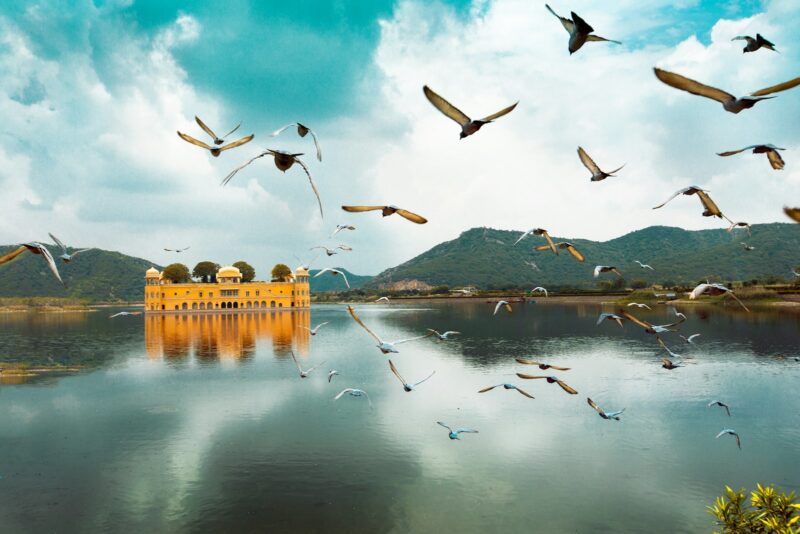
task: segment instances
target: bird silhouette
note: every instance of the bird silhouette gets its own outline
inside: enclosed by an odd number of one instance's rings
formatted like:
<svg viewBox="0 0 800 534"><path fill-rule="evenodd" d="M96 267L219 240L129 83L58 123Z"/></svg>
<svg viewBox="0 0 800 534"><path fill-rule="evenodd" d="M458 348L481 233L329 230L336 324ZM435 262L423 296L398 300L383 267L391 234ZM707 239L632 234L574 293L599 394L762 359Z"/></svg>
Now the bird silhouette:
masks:
<svg viewBox="0 0 800 534"><path fill-rule="evenodd" d="M571 55L578 51L586 42L611 42L617 44L622 44L621 42L601 37L593 34L594 30L588 23L574 12L570 13L571 19L559 16L549 5L545 4L545 6L551 14L558 18L564 28L569 34L568 50Z"/></svg>
<svg viewBox="0 0 800 534"><path fill-rule="evenodd" d="M485 125L511 112L517 106L518 102L482 119L473 120L441 96L425 85L423 89L424 94L431 104L443 114L457 123L461 126L460 140L477 132Z"/></svg>

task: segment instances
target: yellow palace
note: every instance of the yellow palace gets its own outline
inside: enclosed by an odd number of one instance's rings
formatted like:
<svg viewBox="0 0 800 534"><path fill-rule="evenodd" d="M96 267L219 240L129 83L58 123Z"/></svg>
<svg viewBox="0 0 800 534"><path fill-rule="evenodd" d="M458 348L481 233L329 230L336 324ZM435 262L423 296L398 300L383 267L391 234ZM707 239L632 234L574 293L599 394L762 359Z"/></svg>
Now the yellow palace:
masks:
<svg viewBox="0 0 800 534"><path fill-rule="evenodd" d="M203 312L233 309L245 310L264 309L308 309L310 300L308 271L299 267L287 280L278 282L241 282L242 274L238 268L231 266L219 268L216 277L216 283L173 283L155 268L147 270L145 276L145 311L150 312L183 312L190 311Z"/></svg>

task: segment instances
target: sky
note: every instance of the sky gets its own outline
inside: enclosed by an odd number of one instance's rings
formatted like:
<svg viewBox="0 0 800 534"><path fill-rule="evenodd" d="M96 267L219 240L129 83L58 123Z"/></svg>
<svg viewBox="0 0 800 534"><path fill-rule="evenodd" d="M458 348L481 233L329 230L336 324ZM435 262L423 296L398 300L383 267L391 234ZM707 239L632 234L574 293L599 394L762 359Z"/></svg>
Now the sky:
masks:
<svg viewBox="0 0 800 534"><path fill-rule="evenodd" d="M721 221L703 217L696 198L680 197L659 211L651 209L680 188L695 184L706 188L728 217L753 223L786 222L781 206L800 204L800 160L794 155L799 144L800 88L736 115L724 112L720 104L668 88L652 75L656 65L740 95L800 76L800 13L794 0L736 1L664 0L551 0L550 6L564 17L575 11L602 35L624 44L590 43L570 57L566 32L541 2L526 0L381 0L178 2L121 0L1 2L0 15L0 175L1 245L48 239L49 231L69 245L117 250L158 264L249 261L263 277L277 261L294 266L315 256L309 247L345 243L355 250L317 259L312 267L341 266L359 274L377 274L475 226L515 230L543 227L559 237L606 240L655 224L697 229L720 228ZM458 126L435 110L422 95L426 83L472 117L483 117L519 100L515 111L461 141ZM326 213L323 221L305 175L296 166L282 174L267 157L256 161L223 189L219 182L232 169L267 148L301 152L319 188ZM216 157L177 138L176 129L202 139L195 114L220 133L242 123L237 135L256 134L254 141ZM347 214L341 204L395 204L428 217L427 225L415 225L397 216L382 219L379 213ZM786 169L773 171L762 154L720 158L715 153L768 142L785 148ZM593 184L575 152L580 144L604 170L627 164L617 177ZM318 133L324 161L315 161L312 141L288 131L273 139L270 132L298 120ZM780 54L765 50L743 55L743 42L731 37L760 33L776 44ZM335 224L352 223L358 230L328 238ZM180 256L162 250L189 246Z"/></svg>

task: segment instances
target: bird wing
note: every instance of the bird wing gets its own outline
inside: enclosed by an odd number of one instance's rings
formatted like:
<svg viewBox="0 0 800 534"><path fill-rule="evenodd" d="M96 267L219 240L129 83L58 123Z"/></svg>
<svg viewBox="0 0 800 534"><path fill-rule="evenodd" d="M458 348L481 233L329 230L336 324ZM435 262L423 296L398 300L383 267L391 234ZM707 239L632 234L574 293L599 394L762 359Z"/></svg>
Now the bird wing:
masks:
<svg viewBox="0 0 800 534"><path fill-rule="evenodd" d="M311 133L313 141L315 146L317 159L321 162L322 160L322 155L321 148L319 144L318 139L316 135L313 130L309 129L310 134Z"/></svg>
<svg viewBox="0 0 800 534"><path fill-rule="evenodd" d="M200 147L209 150L211 150L212 147L207 144L192 137L179 131L176 133L185 141L189 143Z"/></svg>
<svg viewBox="0 0 800 534"><path fill-rule="evenodd" d="M313 330L315 332L316 332L323 326L329 324L329 321L325 321L317 325Z"/></svg>
<svg viewBox="0 0 800 534"><path fill-rule="evenodd" d="M735 300L748 312L750 311L744 304L733 292L729 290L727 293L728 294Z"/></svg>
<svg viewBox="0 0 800 534"><path fill-rule="evenodd" d="M343 396L343 395L352 391L355 391L351 388L347 388L345 389L344 389L338 394L334 397L334 400L337 400Z"/></svg>
<svg viewBox="0 0 800 534"><path fill-rule="evenodd" d="M517 244L518 243L528 235L530 234L532 230L530 230L523 232L521 235L515 242L512 246Z"/></svg>
<svg viewBox="0 0 800 534"><path fill-rule="evenodd" d="M504 384L500 384L496 385L484 388L478 391L478 393L482 393L490 391L497 387L501 386Z"/></svg>
<svg viewBox="0 0 800 534"><path fill-rule="evenodd" d="M602 416L607 417L607 415L592 399L587 397L587 403L596 411Z"/></svg>
<svg viewBox="0 0 800 534"><path fill-rule="evenodd" d="M51 233L48 233L48 234L57 246L58 246L62 249L64 253L67 253L67 247L56 237Z"/></svg>
<svg viewBox="0 0 800 534"><path fill-rule="evenodd" d="M516 374L519 378L526 379L544 379L548 376L530 375L522 373L516 373Z"/></svg>
<svg viewBox="0 0 800 534"><path fill-rule="evenodd" d="M514 110L518 103L518 101L512 105L505 108L495 113L480 119L481 122L490 122L507 114Z"/></svg>
<svg viewBox="0 0 800 534"><path fill-rule="evenodd" d="M737 36L733 38L732 37L731 41L740 40L744 40L750 42L748 41L752 40L752 37L748 36Z"/></svg>
<svg viewBox="0 0 800 534"><path fill-rule="evenodd" d="M456 430L456 433L479 433L479 431L478 430L462 428L460 428Z"/></svg>
<svg viewBox="0 0 800 534"><path fill-rule="evenodd" d="M344 206L344 205L340 207L345 211L350 212L363 212L379 210L383 210L384 206Z"/></svg>
<svg viewBox="0 0 800 534"><path fill-rule="evenodd" d="M534 247L534 250L538 251L542 251L551 250L549 245L545 244L546 245L541 245Z"/></svg>
<svg viewBox="0 0 800 534"><path fill-rule="evenodd" d="M273 137L280 135L282 132L291 127L296 126L297 126L297 123L291 123L280 128L271 133L270 136Z"/></svg>
<svg viewBox="0 0 800 534"><path fill-rule="evenodd" d="M28 249L24 246L21 246L16 249L0 257L0 265L7 263L11 261Z"/></svg>
<svg viewBox="0 0 800 534"><path fill-rule="evenodd" d="M65 285L58 271L58 269L54 259L52 255L48 249L42 245L40 245L39 250L41 254L44 258L53 274L58 280L62 285Z"/></svg>
<svg viewBox="0 0 800 534"><path fill-rule="evenodd" d="M599 174L603 172L600 169L588 154L583 148L579 146L577 150L580 159L584 166L594 174Z"/></svg>
<svg viewBox="0 0 800 534"><path fill-rule="evenodd" d="M666 201L659 205L651 209L658 209L662 207L678 196L688 191L688 188L684 188L680 190L679 190L669 197Z"/></svg>
<svg viewBox="0 0 800 534"><path fill-rule="evenodd" d="M412 341L421 339L426 338L432 335L432 333L428 332L428 333L423 335L410 338L403 339L395 341L392 342L393 345L396 345Z"/></svg>
<svg viewBox="0 0 800 534"><path fill-rule="evenodd" d="M695 338L701 336L701 334L692 334L686 339L690 342Z"/></svg>
<svg viewBox="0 0 800 534"><path fill-rule="evenodd" d="M315 183L313 178L311 178L311 174L306 166L306 164L301 161L300 162L300 158L293 158L303 169L308 177L308 181L311 185L311 188L314 192L314 194L317 198L317 202L319 205L319 217L326 218L322 213L322 200L319 196L319 192Z"/></svg>
<svg viewBox="0 0 800 534"><path fill-rule="evenodd" d="M271 155L269 151L265 151L260 154L252 158L243 164L237 167L232 171L222 180L221 185L224 186L241 170L248 166L253 162L258 159L267 155Z"/></svg>
<svg viewBox="0 0 800 534"><path fill-rule="evenodd" d="M239 124L230 131L223 136L222 139L224 139L226 138L235 132L240 128L241 124L240 122Z"/></svg>
<svg viewBox="0 0 800 534"><path fill-rule="evenodd" d="M71 255L73 258L79 254L80 254L87 251L94 250L94 248L84 248L86 249L81 249L74 251Z"/></svg>
<svg viewBox="0 0 800 534"><path fill-rule="evenodd" d="M601 313L598 318L596 325L601 325L602 321L613 317L613 314L605 313Z"/></svg>
<svg viewBox="0 0 800 534"><path fill-rule="evenodd" d="M710 214L715 215L721 215L721 211L718 207L706 192L702 191L698 191L697 195L700 200L702 204Z"/></svg>
<svg viewBox="0 0 800 534"><path fill-rule="evenodd" d="M596 266L593 272L593 275L596 279L598 277L601 272L601 270L603 266L597 265L599 266Z"/></svg>
<svg viewBox="0 0 800 534"><path fill-rule="evenodd" d="M572 245L569 245L566 247L568 251L576 260L580 262L584 262L585 260L585 256Z"/></svg>
<svg viewBox="0 0 800 534"><path fill-rule="evenodd" d="M110 316L108 317L110 318L114 318L125 314L125 312L119 312Z"/></svg>
<svg viewBox="0 0 800 534"><path fill-rule="evenodd" d="M748 147L737 150L727 151L721 153L717 153L718 156L726 157L738 154L746 150L754 148L752 146Z"/></svg>
<svg viewBox="0 0 800 534"><path fill-rule="evenodd" d="M344 272L340 271L335 271L340 274L345 282L348 289L351 287Z"/></svg>
<svg viewBox="0 0 800 534"><path fill-rule="evenodd" d="M459 335L462 333L458 331L447 331L443 334L442 334L443 336L454 335Z"/></svg>
<svg viewBox="0 0 800 534"><path fill-rule="evenodd" d="M218 137L199 117L195 116L195 119L197 123L203 131L207 133L212 139L216 140Z"/></svg>
<svg viewBox="0 0 800 534"><path fill-rule="evenodd" d="M501 302L497 302L496 306L494 310L493 315L496 315L503 303Z"/></svg>
<svg viewBox="0 0 800 534"><path fill-rule="evenodd" d="M767 154L768 159L773 169L780 170L784 168L785 164L782 158L779 153L775 150L769 150Z"/></svg>
<svg viewBox="0 0 800 534"><path fill-rule="evenodd" d="M326 363L326 360L323 361L313 366L306 370L306 373L310 373L311 372L325 363Z"/></svg>
<svg viewBox="0 0 800 534"><path fill-rule="evenodd" d="M796 222L800 223L800 208L794 208L784 207L784 213L790 218Z"/></svg>
<svg viewBox="0 0 800 534"><path fill-rule="evenodd" d="M530 365L541 365L540 362L528 359L520 358L515 358L516 361L521 364Z"/></svg>
<svg viewBox="0 0 800 534"><path fill-rule="evenodd" d="M291 356L298 369L299 373L303 373L303 369L302 369L293 352L294 351L290 351Z"/></svg>
<svg viewBox="0 0 800 534"><path fill-rule="evenodd" d="M407 219L408 220L418 224L424 224L428 222L425 218L419 215L404 209L399 209L395 212L399 215Z"/></svg>
<svg viewBox="0 0 800 534"><path fill-rule="evenodd" d="M384 342L366 326L361 320L358 316L352 306L347 305L347 310L353 319L373 337L380 345Z"/></svg>
<svg viewBox="0 0 800 534"><path fill-rule="evenodd" d="M546 240L551 250L557 255L559 254L557 249L552 239L547 231L543 231L542 234L543 236Z"/></svg>
<svg viewBox="0 0 800 534"><path fill-rule="evenodd" d="M555 370L562 371L567 371L571 369L571 368L562 367L553 365L549 365L549 367Z"/></svg>
<svg viewBox="0 0 800 534"><path fill-rule="evenodd" d="M444 423L440 421L437 421L437 424L445 428L449 431L452 432L452 430L449 426Z"/></svg>
<svg viewBox="0 0 800 534"><path fill-rule="evenodd" d="M730 413L729 406L723 403L721 405L725 408L727 415L730 417L731 414Z"/></svg>
<svg viewBox="0 0 800 534"><path fill-rule="evenodd" d="M556 380L556 383L566 392L573 395L578 394L578 392L570 386L564 382L560 380Z"/></svg>
<svg viewBox="0 0 800 534"><path fill-rule="evenodd" d="M423 92L430 103L446 116L461 125L462 127L471 122L471 119L465 114L442 97L425 85L423 88Z"/></svg>
<svg viewBox="0 0 800 534"><path fill-rule="evenodd" d="M615 411L609 412L606 413L607 417L611 418L615 418L624 413L625 409L624 407L622 410Z"/></svg>
<svg viewBox="0 0 800 534"><path fill-rule="evenodd" d="M778 92L784 91L795 87L800 84L800 76L791 80L751 93L751 96L762 96L767 95Z"/></svg>
<svg viewBox="0 0 800 534"><path fill-rule="evenodd" d="M646 329L652 328L653 325L650 323L639 319L627 311L625 310L619 310L618 314L638 325Z"/></svg>
<svg viewBox="0 0 800 534"><path fill-rule="evenodd" d="M553 10L549 5L545 4L545 6L551 14L558 18L564 28L568 33L572 34L575 26L573 21L564 17L562 17L553 11Z"/></svg>
<svg viewBox="0 0 800 534"><path fill-rule="evenodd" d="M403 385L406 385L407 383L396 368L392 361L390 359L388 362L391 370L394 375L400 380Z"/></svg>
<svg viewBox="0 0 800 534"><path fill-rule="evenodd" d="M529 398L533 399L536 398L525 391L517 387L515 389L521 394Z"/></svg>
<svg viewBox="0 0 800 534"><path fill-rule="evenodd" d="M308 250L322 249L326 251L326 253L329 249L327 247L323 246L315 246L313 247L312 247Z"/></svg>
<svg viewBox="0 0 800 534"><path fill-rule="evenodd" d="M436 371L433 371L432 373L422 380L419 381L412 385L412 387L415 387L423 383L429 379L434 375Z"/></svg>
<svg viewBox="0 0 800 534"><path fill-rule="evenodd" d="M740 450L741 448L741 443L740 438L738 434L734 432L733 435L736 439L737 445Z"/></svg>
<svg viewBox="0 0 800 534"><path fill-rule="evenodd" d="M663 70L658 68L654 68L655 76L664 83L674 88L711 99L724 103L731 100L735 100L735 96L714 87L708 86L678 74Z"/></svg>
<svg viewBox="0 0 800 534"><path fill-rule="evenodd" d="M254 138L254 134L252 134L234 141L219 148L220 152L240 146L245 144L249 142Z"/></svg>
<svg viewBox="0 0 800 534"><path fill-rule="evenodd" d="M589 42L611 42L617 44L622 44L622 42L610 39L605 38L594 34L591 34L586 37L586 41Z"/></svg>

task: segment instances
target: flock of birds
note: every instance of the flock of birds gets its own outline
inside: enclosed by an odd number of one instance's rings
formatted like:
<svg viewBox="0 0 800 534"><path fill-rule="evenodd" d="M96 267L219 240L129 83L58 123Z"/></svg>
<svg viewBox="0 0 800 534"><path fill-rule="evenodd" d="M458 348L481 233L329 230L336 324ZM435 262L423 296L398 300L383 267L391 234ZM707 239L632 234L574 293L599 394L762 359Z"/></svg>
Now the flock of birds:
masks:
<svg viewBox="0 0 800 534"><path fill-rule="evenodd" d="M673 88L719 102L725 111L737 114L779 93L800 85L800 77L737 97L725 91L659 68L654 68L654 75L663 83ZM514 111L518 102L479 119L473 119L425 84L422 93L438 111L459 125L461 139L474 135L485 126ZM266 148L229 172L220 183L224 187L241 171L259 159L270 156L276 168L285 173L296 164L304 171L319 208L320 216L324 218L323 203L309 167L301 158L305 154ZM208 152L213 157L250 143L256 136L251 134L230 142L225 141L240 128L241 123L221 137L199 118L195 117L196 124L211 139L210 144L186 133L176 132L181 139ZM637 318L625 309L614 313L603 313L598 317L597 325L609 320L622 326L626 320L652 334L671 358L679 357L662 340L661 335L675 331L687 318L675 310L678 320L668 324L655 325ZM568 50L573 55L589 42L619 42L596 35L592 26L572 11L568 19L559 15L546 3L545 8L557 18L569 35ZM697 196L703 208L702 216L724 219L729 223L728 232L738 228L750 229L750 223L730 220L712 199L707 190L695 185L690 185L675 192L664 202L653 208L658 210L679 196ZM382 354L398 353L398 345L432 336L444 341L459 332L449 331L442 334L434 330L416 337L392 341L383 340L363 323L352 307L347 306L350 315L376 342ZM584 262L586 258L571 242L554 242L546 229L534 228L522 233L514 246L529 236L543 237L546 243L534 247L538 251L550 251L557 256L564 249L578 262ZM409 210L392 205L343 205L342 210L351 213L380 211L383 217L396 214L415 224L426 224L426 218ZM0 258L0 264L10 262L26 251L39 255L44 259L55 277L63 284L55 259L45 245L35 241L26 243ZM786 166L779 152L785 149L771 144L758 144L739 149L722 152L718 156L729 157L747 151L766 155L772 169L781 170ZM591 174L590 182L599 182L615 176L624 168L624 164L611 171L603 171L582 146L577 149L579 160ZM314 145L316 160L322 162L322 152L317 134L306 125L298 122L283 126L270 134L275 137L292 128L302 139L310 135ZM710 282L697 285L688 296L693 300L704 294L712 296L729 295L747 310L730 288ZM746 41L743 53L752 53L762 49L778 52L773 43L758 34L754 37L738 36L732 39ZM568 393L575 396L578 392L558 377L517 373L520 379L543 379ZM409 392L431 378L434 373L413 384L404 379L393 362L389 359L390 370L402 384L405 391ZM604 419L619 421L624 410L606 411L588 397L587 404ZM59 257L65 264L87 249L72 251L50 233L53 242L63 251ZM316 246L310 250L321 250L329 257L339 253L352 251L351 247L340 244L332 248L324 245ZM480 394L502 387L533 399L529 393L512 384L502 383L482 389ZM340 276L346 286L350 287L344 272L333 268L323 268L314 276ZM346 395L370 399L365 391L347 387L335 396L335 401ZM597 265L594 269L594 278L606 273L622 274L616 265ZM450 439L459 439L459 434L478 432L467 428L454 429L442 422L437 423L448 430ZM563 371L570 369L538 362L520 359L518 363ZM513 309L511 302L501 300L496 303L493 316L503 309L510 313ZM789 217L800 224L800 208L785 207L784 212ZM664 358L662 364L663 369L673 370L682 367L683 363ZM353 231L356 227L347 223L336 226L329 239L344 231ZM304 370L295 359L301 378L305 378L324 362ZM727 434L734 435L740 448L740 436L730 429L724 429L717 437ZM729 407L720 401L712 401L709 405L723 406L730 416ZM189 248L163 248L170 252L181 253ZM652 266L637 260L639 268L653 270ZM699 334L682 338L690 345ZM314 337L326 322L309 331ZM532 291L548 294L546 287L536 287ZM646 304L632 303L628 306L650 309ZM139 312L122 312L113 316L134 315ZM745 251L754 250L753 246L742 243ZM340 373L330 370L328 381ZM309 262L301 265L307 269L311 266Z"/></svg>

